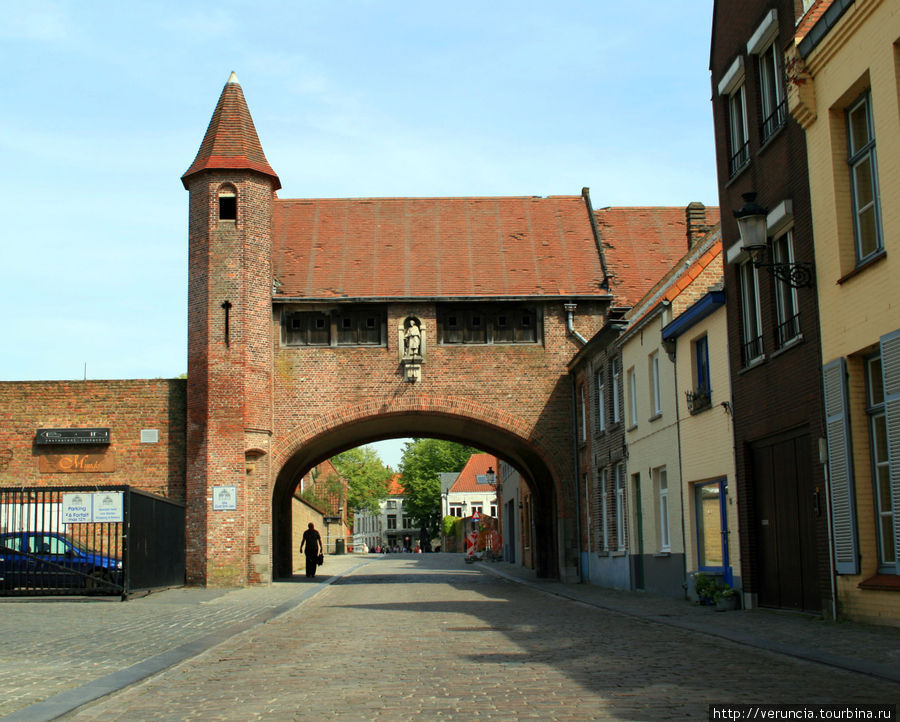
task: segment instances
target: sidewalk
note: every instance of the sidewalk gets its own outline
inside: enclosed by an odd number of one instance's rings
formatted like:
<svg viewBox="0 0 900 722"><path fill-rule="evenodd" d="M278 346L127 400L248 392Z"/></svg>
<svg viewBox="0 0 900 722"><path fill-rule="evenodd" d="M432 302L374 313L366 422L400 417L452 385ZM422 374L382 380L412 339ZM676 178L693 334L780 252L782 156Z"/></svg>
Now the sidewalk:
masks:
<svg viewBox="0 0 900 722"><path fill-rule="evenodd" d="M0 713L0 721L51 720L89 702L141 680L211 648L240 633L291 610L349 572L376 559L373 555L327 555L316 579L306 579L302 570L290 581L239 589L181 588L166 590L122 602L118 598L76 597L0 597Z"/></svg>
<svg viewBox="0 0 900 722"><path fill-rule="evenodd" d="M588 584L564 584L558 581L535 578L530 570L501 562L477 562L476 566L486 571L529 586L538 590L629 616L711 635L754 647L844 669L900 682L900 628L847 622L826 621L814 615L763 609L722 612L686 601L637 592L612 590Z"/></svg>

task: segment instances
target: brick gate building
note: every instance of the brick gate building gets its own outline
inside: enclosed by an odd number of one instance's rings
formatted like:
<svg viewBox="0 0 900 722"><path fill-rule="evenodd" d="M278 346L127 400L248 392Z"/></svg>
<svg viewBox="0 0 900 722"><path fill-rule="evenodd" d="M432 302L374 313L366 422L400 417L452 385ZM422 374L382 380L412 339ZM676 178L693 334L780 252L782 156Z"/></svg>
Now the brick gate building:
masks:
<svg viewBox="0 0 900 722"><path fill-rule="evenodd" d="M577 562L574 498L571 384L566 365L583 340L600 329L612 296L588 196L476 198L279 199L280 180L265 158L238 80L232 75L224 88L199 151L182 180L190 195L189 348L187 395L187 581L212 584L252 584L290 574L292 550L290 500L299 479L313 465L347 448L389 437L432 436L464 442L497 454L520 469L534 492L539 574L574 576ZM222 487L236 490L236 509L213 510L215 492Z"/></svg>

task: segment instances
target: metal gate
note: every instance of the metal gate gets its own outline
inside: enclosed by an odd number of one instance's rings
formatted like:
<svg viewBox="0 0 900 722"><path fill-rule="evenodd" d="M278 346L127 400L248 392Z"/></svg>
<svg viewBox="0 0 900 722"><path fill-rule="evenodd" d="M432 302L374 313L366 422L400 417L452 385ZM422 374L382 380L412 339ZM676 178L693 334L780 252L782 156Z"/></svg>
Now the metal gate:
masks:
<svg viewBox="0 0 900 722"><path fill-rule="evenodd" d="M119 595L125 598L134 591L158 587L183 585L185 569L184 505L125 486L103 487L34 487L0 488L0 596L95 594Z"/></svg>

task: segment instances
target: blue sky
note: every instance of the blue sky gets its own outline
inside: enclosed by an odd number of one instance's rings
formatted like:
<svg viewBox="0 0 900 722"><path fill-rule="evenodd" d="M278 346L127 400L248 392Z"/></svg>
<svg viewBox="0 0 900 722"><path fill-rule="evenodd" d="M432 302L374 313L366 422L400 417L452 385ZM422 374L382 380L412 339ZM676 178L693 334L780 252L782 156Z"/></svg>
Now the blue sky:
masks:
<svg viewBox="0 0 900 722"><path fill-rule="evenodd" d="M555 2L514 1L435 3L387 0L310 2L47 2L5 3L0 31L0 144L5 162L0 187L4 213L0 265L3 269L0 380L83 379L116 378L171 377L186 372L187 195L179 180L196 153L221 89L233 69L239 77L268 160L282 180L281 197L569 195L589 185L594 205L684 205L693 200L717 204L708 63L712 0Z"/></svg>

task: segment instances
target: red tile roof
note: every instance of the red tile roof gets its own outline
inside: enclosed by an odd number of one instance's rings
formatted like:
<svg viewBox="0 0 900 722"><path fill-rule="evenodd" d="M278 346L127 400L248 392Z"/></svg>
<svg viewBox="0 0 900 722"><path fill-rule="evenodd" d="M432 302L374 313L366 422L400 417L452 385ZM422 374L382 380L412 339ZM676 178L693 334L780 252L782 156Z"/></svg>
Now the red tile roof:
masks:
<svg viewBox="0 0 900 722"><path fill-rule="evenodd" d="M390 496L401 496L405 494L405 489L400 483L401 475L398 473L393 476L390 481L389 486L389 492L388 492Z"/></svg>
<svg viewBox="0 0 900 722"><path fill-rule="evenodd" d="M233 169L252 170L272 177L275 181L275 190L281 187L280 181L268 163L266 159L240 85L234 73L232 73L221 94L196 157L192 164L182 177L183 184L187 189L189 177L201 171L209 169Z"/></svg>
<svg viewBox="0 0 900 722"><path fill-rule="evenodd" d="M817 22L833 3L833 0L816 0L803 16L795 31L795 41L798 43L805 37Z"/></svg>
<svg viewBox="0 0 900 722"><path fill-rule="evenodd" d="M610 288L614 295L616 305L633 306L656 284L689 249L687 217L685 207L609 207L595 211L599 234L611 279ZM709 206L706 210L706 225L711 228L719 222L719 208Z"/></svg>
<svg viewBox="0 0 900 722"><path fill-rule="evenodd" d="M477 475L484 475L490 466L496 474L499 468L499 463L496 457L485 453L476 453L470 457L454 484L450 487L449 492L487 492L493 490L494 486L477 483Z"/></svg>
<svg viewBox="0 0 900 722"><path fill-rule="evenodd" d="M580 195L555 197L405 198L276 200L273 215L273 268L277 283L276 298L413 298L551 296L604 296L604 274L585 201Z"/></svg>

